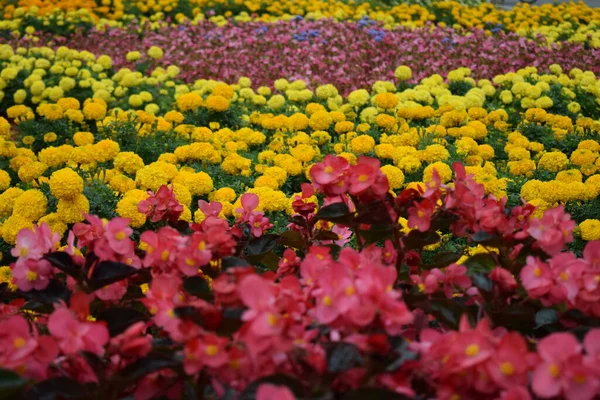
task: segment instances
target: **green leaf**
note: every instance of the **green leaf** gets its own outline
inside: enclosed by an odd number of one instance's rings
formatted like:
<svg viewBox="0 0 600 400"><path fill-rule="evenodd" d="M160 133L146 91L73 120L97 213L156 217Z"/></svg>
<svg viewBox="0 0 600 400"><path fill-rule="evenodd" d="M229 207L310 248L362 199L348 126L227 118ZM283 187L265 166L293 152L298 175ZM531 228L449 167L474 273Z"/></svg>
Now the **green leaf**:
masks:
<svg viewBox="0 0 600 400"><path fill-rule="evenodd" d="M296 231L291 230L281 233L279 243L284 246L290 247L296 249L300 249L304 248L305 244L300 233Z"/></svg>
<svg viewBox="0 0 600 400"><path fill-rule="evenodd" d="M491 293L493 289L494 285L493 281L487 275L483 274L475 274L471 276L471 280L474 286L478 288L480 292Z"/></svg>
<svg viewBox="0 0 600 400"><path fill-rule="evenodd" d="M363 364L364 360L358 348L354 345L350 343L338 342L332 344L327 347L327 361L328 371L334 373L339 373Z"/></svg>
<svg viewBox="0 0 600 400"><path fill-rule="evenodd" d="M317 231L314 237L315 240L325 241L332 240L336 241L340 239L338 235L332 231L320 230L318 231Z"/></svg>
<svg viewBox="0 0 600 400"><path fill-rule="evenodd" d="M46 254L43 258L49 261L53 266L62 271L68 275L74 278L79 282L83 279L83 269L76 267L73 263L72 257L68 253L60 251Z"/></svg>
<svg viewBox="0 0 600 400"><path fill-rule="evenodd" d="M474 255L470 257L463 263L468 269L468 274L475 274L480 273L487 274L493 269L497 266L497 264L494 258L491 254L487 253L480 253Z"/></svg>
<svg viewBox="0 0 600 400"><path fill-rule="evenodd" d="M66 286L56 279L51 279L48 286L43 290L32 290L25 292L17 292L19 295L28 300L47 305L51 305L58 302L63 302L68 303L70 296L70 292Z"/></svg>
<svg viewBox="0 0 600 400"><path fill-rule="evenodd" d="M128 381L134 381L148 374L164 369L173 369L178 367L182 364L174 358L172 354L167 354L156 352L152 352L148 356L139 359L125 367L119 374L120 377Z"/></svg>
<svg viewBox="0 0 600 400"><path fill-rule="evenodd" d="M319 209L316 215L316 220L323 220L335 223L339 223L347 226L351 225L353 216L348 207L345 203L339 202L338 203L334 203Z"/></svg>
<svg viewBox="0 0 600 400"><path fill-rule="evenodd" d="M266 253L275 248L277 244L279 239L279 235L273 234L265 234L257 238L252 239L248 244L245 249L246 253L251 256L261 255Z"/></svg>
<svg viewBox="0 0 600 400"><path fill-rule="evenodd" d="M132 325L137 322L146 320L146 316L141 311L128 307L112 307L114 308L109 308L98 314L97 319L106 322L111 337L119 335Z"/></svg>
<svg viewBox="0 0 600 400"><path fill-rule="evenodd" d="M17 398L17 394L26 386L27 381L22 378L17 374L10 370L4 369L0 369L0 400L7 400Z"/></svg>
<svg viewBox="0 0 600 400"><path fill-rule="evenodd" d="M213 295L209 285L208 281L202 277L198 276L192 276L184 279L183 284L183 288L187 293L204 300L209 301L213 299Z"/></svg>
<svg viewBox="0 0 600 400"><path fill-rule="evenodd" d="M92 393L97 386L94 384L83 384L71 378L65 377L54 377L35 384L26 394L24 399L39 400L87 399L92 398Z"/></svg>
<svg viewBox="0 0 600 400"><path fill-rule="evenodd" d="M416 249L421 249L426 246L437 243L439 242L441 238L439 234L433 231L421 232L417 230L411 230L408 234L403 237L403 242L407 250Z"/></svg>
<svg viewBox="0 0 600 400"><path fill-rule="evenodd" d="M92 273L87 283L89 289L93 291L121 280L126 279L141 272L141 269L136 269L126 264L110 261L103 261L94 266Z"/></svg>
<svg viewBox="0 0 600 400"><path fill-rule="evenodd" d="M345 393L341 399L344 400L375 400L373 399L382 400L410 400L411 398L407 396L386 389L380 388L360 388Z"/></svg>
<svg viewBox="0 0 600 400"><path fill-rule="evenodd" d="M234 267L250 267L250 265L246 260L240 259L241 258L230 256L232 257L226 257L222 258L221 263L221 267L223 271L224 271L229 268Z"/></svg>
<svg viewBox="0 0 600 400"><path fill-rule="evenodd" d="M536 312L535 317L536 329L540 328L544 326L551 325L557 323L559 320L558 314L556 310L550 308L546 308Z"/></svg>
<svg viewBox="0 0 600 400"><path fill-rule="evenodd" d="M484 231L480 231L470 236L470 237L473 242L479 244L493 246L495 247L502 244L502 239L498 235L492 234Z"/></svg>
<svg viewBox="0 0 600 400"><path fill-rule="evenodd" d="M433 258L432 263L422 265L422 269L430 270L436 268L443 268L448 266L456 262L461 258L461 254L453 252L442 252L437 254Z"/></svg>

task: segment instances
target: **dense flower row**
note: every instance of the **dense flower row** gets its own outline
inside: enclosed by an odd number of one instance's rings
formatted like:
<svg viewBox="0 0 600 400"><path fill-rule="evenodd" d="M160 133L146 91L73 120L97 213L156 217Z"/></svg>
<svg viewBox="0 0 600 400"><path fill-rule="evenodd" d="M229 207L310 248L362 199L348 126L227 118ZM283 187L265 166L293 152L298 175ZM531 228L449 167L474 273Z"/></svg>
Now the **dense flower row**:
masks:
<svg viewBox="0 0 600 400"><path fill-rule="evenodd" d="M171 185L183 207L182 220L201 222L205 215L196 205L198 199L221 201L223 215L231 217L245 192L258 194L261 211L291 214L291 204L302 183L308 181L311 166L329 153L339 154L354 165L360 155L377 156L393 190L427 184L436 168L445 183L452 178L451 163L461 160L490 194L508 198L511 205L519 204L522 197L542 210L565 203L580 225L583 240L600 239L600 228L592 213L600 195L599 101L600 83L592 72L572 69L567 76L558 65L552 65L550 74L538 74L534 67L476 82L465 67L449 72L447 82L439 75L423 78L418 85L411 84L412 70L405 66L397 67L393 81L377 81L370 92L362 88L342 97L335 86L328 84L309 91L303 81L276 80L273 87L252 87L252 80L242 77L236 85L200 80L189 86L177 81L178 67L158 68L149 76L127 69L113 70L111 58L62 48L55 52L47 48L13 49L5 45L0 50L3 68L0 74L1 97L8 119L0 118L2 140L0 214L4 218L1 233L3 241L12 245L19 230L40 221L49 223L53 231L64 234L69 224L83 220L83 213L92 212L104 218L126 217L136 229L150 223L136 205L164 185ZM147 57L161 58L163 51L154 46ZM282 229L286 217L279 213L277 228ZM140 56L130 52L129 59Z"/></svg>
<svg viewBox="0 0 600 400"><path fill-rule="evenodd" d="M4 9L3 20L0 20L0 34L21 36L38 30L55 35L68 36L78 30L88 31L93 25L102 30L109 26L128 26L133 21L141 21L154 29L161 27L188 22L196 24L206 19L218 25L237 24L252 21L277 22L303 18L314 20L329 18L341 21L359 21L365 18L377 21L386 29L401 27L418 28L432 23L441 27L452 27L466 35L473 28L484 30L488 34L496 32L514 32L523 37L541 35L551 42L573 41L596 47L600 47L600 13L581 2L539 6L519 5L510 10L501 10L488 3L483 3L476 6L461 4L455 1L432 1L425 5L366 1L357 3L334 0L316 1L292 1L258 2L190 0L165 0L146 2L122 2L118 0L105 0L100 8L95 1L82 0L81 4L62 0L44 1L36 5L39 0L20 0L22 7L16 8L10 5Z"/></svg>
<svg viewBox="0 0 600 400"><path fill-rule="evenodd" d="M409 65L414 71L412 83L438 72L444 76L458 66L471 68L473 78L487 78L529 66L536 66L542 71L548 71L549 66L556 63L569 70L575 67L599 73L600 48L590 49L582 44L568 43L547 47L543 38L528 40L515 34L495 33L489 36L480 30L475 30L467 37L449 28L400 29L386 30L364 19L362 23L335 22L328 20L311 21L299 20L274 24L251 23L218 27L206 21L193 25L170 27L145 32L142 37L135 31L118 28L73 35L65 40L52 36L43 36L37 44L61 45L111 56L115 66L133 68L134 64L126 59L127 52L148 49L152 46L157 46L164 50L164 58L155 64L162 65L176 64L182 70L178 77L188 82L198 79L216 79L234 84L239 76L250 77L255 85L269 85L284 74L290 79L303 79L313 87L319 84L333 84L347 95L351 90L369 86L377 80L394 79L393 70L399 65ZM31 40L17 40L13 45L27 45Z"/></svg>
<svg viewBox="0 0 600 400"><path fill-rule="evenodd" d="M92 215L73 225L66 245L60 248L60 237L44 224L18 232L11 267L17 291L4 284L2 293L9 302L0 309L0 357L3 377L11 384L3 394L29 390L29 396L54 394L87 397L181 398L191 391L221 398L239 393L261 400L307 398L348 394L354 398L374 396L402 399L408 397L522 399L563 397L569 400L589 400L600 394L600 374L597 367L599 330L571 319L575 316L564 312L565 326L560 327L556 310L538 307L534 299L548 292L556 304L598 316L597 308L572 305L574 299L594 305L599 292L597 267L600 242L589 242L581 259L564 250L575 224L561 207L546 211L541 218L534 218L532 205L505 210L506 204L486 192L458 162L453 166L455 177L450 185L443 184L437 169L425 190L407 189L391 196L389 182L376 159L361 156L353 166L345 158L329 155L309 172L313 185L305 183L293 202L288 234L280 236L267 233L273 224L258 210L259 198L254 194L243 194L234 223L220 217L220 202L199 202L207 217L199 225L175 223L184 208L165 185L138 208L159 224L134 241L127 219L104 220ZM459 252L439 258L436 265L421 261L423 247L441 240L435 229L447 229L455 235L484 245L486 250L461 262ZM326 245L333 239L318 227L328 221L350 230L357 249ZM584 331L583 345L571 331L547 334L539 329L566 329L576 324ZM406 218L413 232L400 234L398 218ZM264 266L276 264L261 275L248 262ZM315 190L326 197L318 213ZM524 335L537 338L535 348L528 345ZM282 254L274 251L279 243L286 247ZM468 318L478 320L473 328Z"/></svg>

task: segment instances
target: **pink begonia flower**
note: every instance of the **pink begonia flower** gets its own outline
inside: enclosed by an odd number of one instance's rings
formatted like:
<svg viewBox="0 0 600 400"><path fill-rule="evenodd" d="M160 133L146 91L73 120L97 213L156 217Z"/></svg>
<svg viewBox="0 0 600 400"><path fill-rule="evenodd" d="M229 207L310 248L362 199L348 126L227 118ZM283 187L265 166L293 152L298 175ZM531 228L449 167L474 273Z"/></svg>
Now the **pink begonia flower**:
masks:
<svg viewBox="0 0 600 400"><path fill-rule="evenodd" d="M148 192L150 196L146 199L139 202L138 207L139 212L145 214L147 218L153 222L166 221L174 222L178 220L183 211L183 206L177 199L172 186L170 187L162 185L156 193Z"/></svg>
<svg viewBox="0 0 600 400"><path fill-rule="evenodd" d="M528 233L539 242L540 247L549 255L553 255L559 252L563 249L565 244L573 241L573 230L576 225L575 221L571 219L570 215L564 212L564 208L562 205L557 207L546 210L541 219L533 218L531 219Z"/></svg>
<svg viewBox="0 0 600 400"><path fill-rule="evenodd" d="M582 347L574 336L569 333L555 333L546 337L539 342L537 348L541 361L536 368L532 377L532 388L534 393L541 398L550 398L562 395L568 400L590 400L595 396L599 388L599 382L592 369L584 364L581 352Z"/></svg>
<svg viewBox="0 0 600 400"><path fill-rule="evenodd" d="M185 358L184 365L186 373L192 375L201 371L203 367L218 368L226 365L229 361L228 353L226 347L229 342L228 338L224 338L210 334L204 336L198 337L188 341L185 346L184 351Z"/></svg>
<svg viewBox="0 0 600 400"><path fill-rule="evenodd" d="M242 279L238 287L239 296L242 301L248 308L242 316L242 320L251 322L251 329L254 334L258 336L266 336L278 334L282 328L282 324L281 317L275 307L276 303L275 291L275 287L264 279L257 275L249 275Z"/></svg>
<svg viewBox="0 0 600 400"><path fill-rule="evenodd" d="M81 351L88 351L98 355L104 354L104 345L109 341L109 332L105 325L97 322L79 322L67 308L57 308L50 316L48 322L48 328L52 336L56 339L60 349L66 354L72 354Z"/></svg>
<svg viewBox="0 0 600 400"><path fill-rule="evenodd" d="M28 259L23 262L11 265L13 277L18 288L23 291L28 291L33 289L38 290L42 290L47 287L53 274L53 266L47 260L43 259L38 260L32 259Z"/></svg>
<svg viewBox="0 0 600 400"><path fill-rule="evenodd" d="M265 383L259 386L256 393L256 400L295 400L296 398L290 389L284 386L279 386L271 384Z"/></svg>
<svg viewBox="0 0 600 400"><path fill-rule="evenodd" d="M537 258L538 257L528 256L526 260L526 264L520 273L520 278L524 287L528 292L529 296L536 298L540 297L549 292L552 286L552 273L548 265Z"/></svg>
<svg viewBox="0 0 600 400"><path fill-rule="evenodd" d="M131 240L130 237L133 232L133 229L129 227L129 220L124 218L114 218L108 222L105 228L106 230L106 238L111 249L116 253L122 255L128 255L133 253L134 248L134 244Z"/></svg>

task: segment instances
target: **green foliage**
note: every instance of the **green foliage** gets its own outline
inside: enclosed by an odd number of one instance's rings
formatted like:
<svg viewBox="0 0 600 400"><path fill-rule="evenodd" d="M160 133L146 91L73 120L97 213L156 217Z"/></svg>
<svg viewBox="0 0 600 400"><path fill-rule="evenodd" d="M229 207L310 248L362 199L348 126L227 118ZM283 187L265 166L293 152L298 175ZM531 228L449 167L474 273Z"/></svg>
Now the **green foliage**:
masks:
<svg viewBox="0 0 600 400"><path fill-rule="evenodd" d="M453 95L463 96L470 90L474 87L473 85L468 82L464 81L450 81L448 87L450 91L451 91Z"/></svg>
<svg viewBox="0 0 600 400"><path fill-rule="evenodd" d="M84 187L84 194L87 198L90 204L90 213L98 216L101 218L111 219L117 216L115 209L119 198L112 189L102 182L98 180L93 180L90 185Z"/></svg>

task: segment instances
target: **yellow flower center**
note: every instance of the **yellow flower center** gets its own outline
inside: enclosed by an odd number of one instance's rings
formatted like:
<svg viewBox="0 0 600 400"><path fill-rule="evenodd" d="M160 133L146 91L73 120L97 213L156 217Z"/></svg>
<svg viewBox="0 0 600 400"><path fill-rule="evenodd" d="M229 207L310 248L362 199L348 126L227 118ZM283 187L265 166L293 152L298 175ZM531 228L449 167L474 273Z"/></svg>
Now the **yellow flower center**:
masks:
<svg viewBox="0 0 600 400"><path fill-rule="evenodd" d="M345 294L348 296L353 296L351 295L355 294L355 290L354 287L350 286L345 289Z"/></svg>
<svg viewBox="0 0 600 400"><path fill-rule="evenodd" d="M35 281L37 279L38 275L36 272L31 271L27 271L26 275L26 279L29 281Z"/></svg>
<svg viewBox="0 0 600 400"><path fill-rule="evenodd" d="M122 231L120 231L115 234L115 238L118 240L124 240L126 238L126 234Z"/></svg>
<svg viewBox="0 0 600 400"><path fill-rule="evenodd" d="M163 250L162 254L161 252L161 257L162 261L166 261L169 257L170 254L168 250Z"/></svg>
<svg viewBox="0 0 600 400"><path fill-rule="evenodd" d="M584 374L580 373L579 373L575 375L574 374L573 381L578 384L582 384L586 382L587 378Z"/></svg>
<svg viewBox="0 0 600 400"><path fill-rule="evenodd" d="M206 242L204 241L200 241L198 245L198 250L200 251L204 251L206 248Z"/></svg>
<svg viewBox="0 0 600 400"><path fill-rule="evenodd" d="M329 174L333 173L334 170L333 167L329 166L326 166L324 170L325 173Z"/></svg>
<svg viewBox="0 0 600 400"><path fill-rule="evenodd" d="M505 363L500 364L500 369L501 373L505 375L510 376L514 374L514 366L509 362L503 362Z"/></svg>
<svg viewBox="0 0 600 400"><path fill-rule="evenodd" d="M28 254L29 250L26 248L21 248L19 252L20 256L22 257L26 257Z"/></svg>
<svg viewBox="0 0 600 400"><path fill-rule="evenodd" d="M540 268L538 267L536 267L533 271L534 276L536 277L540 277L542 276L542 272Z"/></svg>
<svg viewBox="0 0 600 400"><path fill-rule="evenodd" d="M278 320L277 316L271 313L270 313L267 318L267 322L270 326L274 326L277 324Z"/></svg>
<svg viewBox="0 0 600 400"><path fill-rule="evenodd" d="M478 354L480 350L480 346L477 344L470 344L465 350L465 355L472 357L477 355Z"/></svg>
<svg viewBox="0 0 600 400"><path fill-rule="evenodd" d="M16 349L18 349L24 346L26 342L24 338L20 337L16 337L18 338L15 338L13 344Z"/></svg>
<svg viewBox="0 0 600 400"><path fill-rule="evenodd" d="M327 306L331 306L332 304L332 300L330 296L324 296L322 300L323 305Z"/></svg>
<svg viewBox="0 0 600 400"><path fill-rule="evenodd" d="M562 272L560 275L560 279L563 281L569 280L568 279L569 277L567 273L566 272Z"/></svg>
<svg viewBox="0 0 600 400"><path fill-rule="evenodd" d="M188 258L187 257L186 262L185 260L186 265L190 266L194 266L195 264L195 263L194 259Z"/></svg>
<svg viewBox="0 0 600 400"><path fill-rule="evenodd" d="M210 356L214 356L218 354L219 350L217 346L213 345L207 345L205 351L206 355Z"/></svg>
<svg viewBox="0 0 600 400"><path fill-rule="evenodd" d="M548 366L548 371L550 375L554 378L556 378L558 377L560 373L560 369L558 365L554 364L550 364L549 368Z"/></svg>
<svg viewBox="0 0 600 400"><path fill-rule="evenodd" d="M368 180L368 175L363 174L358 176L360 177L358 178L359 182L364 182Z"/></svg>

